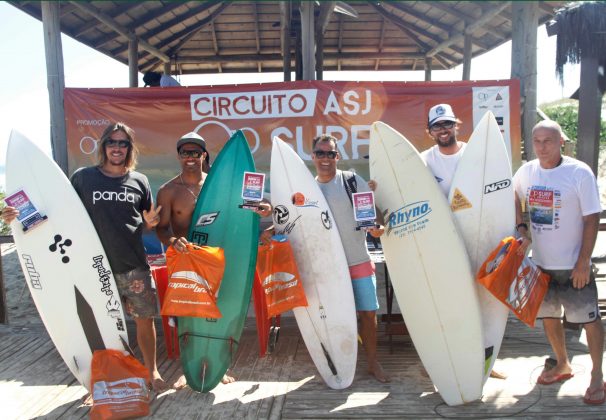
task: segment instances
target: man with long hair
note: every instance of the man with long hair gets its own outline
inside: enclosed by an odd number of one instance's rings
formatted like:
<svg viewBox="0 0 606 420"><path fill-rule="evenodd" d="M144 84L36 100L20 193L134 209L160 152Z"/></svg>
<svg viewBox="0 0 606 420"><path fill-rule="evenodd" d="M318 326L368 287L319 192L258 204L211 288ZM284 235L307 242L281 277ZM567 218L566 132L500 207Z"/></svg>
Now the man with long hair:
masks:
<svg viewBox="0 0 606 420"><path fill-rule="evenodd" d="M95 227L108 258L118 289L127 312L134 318L136 325L137 340L143 356L144 362L150 373L152 387L158 391L164 391L167 386L158 371L156 361L156 333L153 319L158 313L157 299L143 245L142 234L145 228L150 229L159 223L160 206L156 209L153 204L151 191L147 177L135 170L138 152L136 148L134 131L124 123L111 123L104 131L99 141L97 165L78 169L71 177L71 183L82 201ZM10 207L3 211L2 217L7 224L19 215L17 209Z"/></svg>

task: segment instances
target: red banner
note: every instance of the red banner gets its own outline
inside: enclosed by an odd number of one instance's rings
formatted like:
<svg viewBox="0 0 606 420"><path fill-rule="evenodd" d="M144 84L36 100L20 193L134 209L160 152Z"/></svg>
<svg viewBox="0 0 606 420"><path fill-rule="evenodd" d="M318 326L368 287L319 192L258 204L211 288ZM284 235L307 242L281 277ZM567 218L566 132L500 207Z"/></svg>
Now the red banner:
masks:
<svg viewBox="0 0 606 420"><path fill-rule="evenodd" d="M291 144L300 156L311 166L311 145L313 137L322 133L332 134L338 139L341 158L340 169L354 169L364 177L368 177L369 126L378 119L400 131L421 151L434 144L426 131L427 114L430 107L439 103L450 103L461 122L459 140L467 140L483 113L488 109L494 113L511 148L514 169L520 165L520 137L519 82L515 80L465 82L341 82L307 81L243 85L160 88L88 89L65 89L65 106L67 130L69 173L80 167L96 164L97 140L109 121L123 121L134 129L141 154L137 169L147 175L154 191L180 170L175 147L177 140L185 133L194 131L205 138L212 161L235 129L241 129L246 136L259 171L269 172L272 136L277 136Z"/></svg>

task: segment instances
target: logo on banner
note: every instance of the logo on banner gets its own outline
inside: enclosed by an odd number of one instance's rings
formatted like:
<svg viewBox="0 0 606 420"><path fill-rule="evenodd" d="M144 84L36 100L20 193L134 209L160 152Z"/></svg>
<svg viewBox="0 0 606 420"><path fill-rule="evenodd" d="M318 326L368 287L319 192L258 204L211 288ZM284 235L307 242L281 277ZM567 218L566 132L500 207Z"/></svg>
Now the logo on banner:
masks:
<svg viewBox="0 0 606 420"><path fill-rule="evenodd" d="M261 91L255 92L235 92L200 94L191 94L190 99L192 121L210 118L214 118L223 120L236 119L281 118L289 118L312 117L316 101L317 89L300 89L296 90Z"/></svg>

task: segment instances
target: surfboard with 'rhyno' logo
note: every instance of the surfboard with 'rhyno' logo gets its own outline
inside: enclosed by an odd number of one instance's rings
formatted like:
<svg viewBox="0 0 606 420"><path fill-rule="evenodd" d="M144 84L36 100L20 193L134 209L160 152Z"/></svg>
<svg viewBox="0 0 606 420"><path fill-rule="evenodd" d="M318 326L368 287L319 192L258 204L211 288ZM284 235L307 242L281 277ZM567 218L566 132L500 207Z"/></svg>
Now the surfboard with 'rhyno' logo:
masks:
<svg viewBox="0 0 606 420"><path fill-rule="evenodd" d="M21 215L10 224L25 278L34 301L46 328L59 353L70 370L83 386L90 388L90 368L94 350L111 349L124 350L128 339L122 305L106 255L93 225L82 203L67 178L56 164L32 142L20 133L13 131L8 144L6 171L7 203L20 209Z"/></svg>
<svg viewBox="0 0 606 420"><path fill-rule="evenodd" d="M458 233L448 204L435 179L412 144L398 132L384 123L377 122L372 125L370 135L370 175L377 184L375 194L377 206L385 213L386 231L381 240L393 287L407 327L416 349L430 377L447 404L456 405L473 401L481 397L483 378L484 357L482 328L479 305L474 278L463 242Z"/></svg>

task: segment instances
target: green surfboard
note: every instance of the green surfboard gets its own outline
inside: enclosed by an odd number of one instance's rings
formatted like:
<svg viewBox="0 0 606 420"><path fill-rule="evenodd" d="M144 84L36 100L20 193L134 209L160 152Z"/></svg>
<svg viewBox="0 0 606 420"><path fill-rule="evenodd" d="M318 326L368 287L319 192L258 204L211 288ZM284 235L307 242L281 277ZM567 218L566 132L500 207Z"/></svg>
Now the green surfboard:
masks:
<svg viewBox="0 0 606 420"><path fill-rule="evenodd" d="M242 209L237 206L242 203L241 193L244 171L254 172L255 168L253 158L245 137L241 131L237 131L226 144L218 155L204 184L193 215L188 237L191 242L199 244L224 248L225 269L217 300L218 307L222 315L221 319L179 317L178 327L181 363L189 386L198 392L209 392L219 383L234 359L244 324L249 304L256 261L259 216L250 210Z"/></svg>

